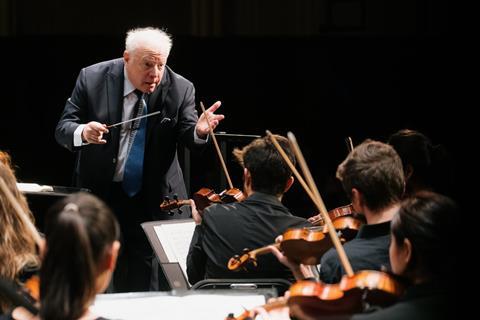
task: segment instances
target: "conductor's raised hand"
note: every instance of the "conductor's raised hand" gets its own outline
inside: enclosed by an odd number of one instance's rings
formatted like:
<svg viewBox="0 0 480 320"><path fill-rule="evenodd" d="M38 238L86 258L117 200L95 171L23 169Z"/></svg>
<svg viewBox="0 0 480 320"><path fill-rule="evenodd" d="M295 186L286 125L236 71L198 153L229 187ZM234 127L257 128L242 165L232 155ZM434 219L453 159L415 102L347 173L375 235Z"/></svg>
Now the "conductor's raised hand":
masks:
<svg viewBox="0 0 480 320"><path fill-rule="evenodd" d="M220 114L213 114L220 106L222 102L218 101L213 104L213 105L200 115L196 127L196 132L199 138L205 138L209 134L210 130L209 125L207 121L207 116L213 131L217 127L220 121L224 119L224 115Z"/></svg>
<svg viewBox="0 0 480 320"><path fill-rule="evenodd" d="M94 144L105 144L107 141L103 138L103 134L110 132L107 128L106 124L102 124L98 122L94 121L90 121L92 122L87 123L84 128L82 132L82 138L83 142Z"/></svg>

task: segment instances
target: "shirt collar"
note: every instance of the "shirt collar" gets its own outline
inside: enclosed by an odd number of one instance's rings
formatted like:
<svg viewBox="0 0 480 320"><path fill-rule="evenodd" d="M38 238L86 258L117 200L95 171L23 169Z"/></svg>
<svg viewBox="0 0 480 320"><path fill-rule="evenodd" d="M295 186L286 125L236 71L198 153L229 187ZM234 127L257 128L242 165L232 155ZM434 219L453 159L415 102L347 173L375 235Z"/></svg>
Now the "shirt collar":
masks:
<svg viewBox="0 0 480 320"><path fill-rule="evenodd" d="M123 97L125 97L134 91L135 91L136 88L133 85L128 78L128 73L127 75L126 67L124 67L124 88Z"/></svg>
<svg viewBox="0 0 480 320"><path fill-rule="evenodd" d="M362 225L358 233L357 234L356 238L362 238L366 239L389 235L390 233L390 221L389 221L381 223L368 225L366 224Z"/></svg>

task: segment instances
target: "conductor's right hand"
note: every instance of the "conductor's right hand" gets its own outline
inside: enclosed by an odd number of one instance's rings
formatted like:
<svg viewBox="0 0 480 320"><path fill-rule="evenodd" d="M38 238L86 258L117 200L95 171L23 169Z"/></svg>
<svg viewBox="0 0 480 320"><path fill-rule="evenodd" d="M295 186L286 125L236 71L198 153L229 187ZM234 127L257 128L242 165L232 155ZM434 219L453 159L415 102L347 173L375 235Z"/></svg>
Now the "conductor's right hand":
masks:
<svg viewBox="0 0 480 320"><path fill-rule="evenodd" d="M99 144L105 144L107 141L103 138L103 134L110 132L107 128L106 124L102 124L98 122L92 121L88 123L87 123L84 128L82 132L82 139L84 143Z"/></svg>

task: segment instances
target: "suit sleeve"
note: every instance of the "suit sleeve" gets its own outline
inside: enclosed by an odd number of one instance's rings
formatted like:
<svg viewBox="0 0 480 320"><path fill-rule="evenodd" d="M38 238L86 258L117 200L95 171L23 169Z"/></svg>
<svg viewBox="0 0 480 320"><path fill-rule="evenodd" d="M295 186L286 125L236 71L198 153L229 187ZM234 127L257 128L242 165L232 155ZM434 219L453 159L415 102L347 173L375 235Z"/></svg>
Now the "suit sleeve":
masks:
<svg viewBox="0 0 480 320"><path fill-rule="evenodd" d="M60 145L72 151L79 148L73 147L73 135L78 126L85 120L87 110L86 109L87 102L85 90L85 69L82 69L77 79L75 87L70 98L66 102L63 112L57 125L55 131L55 139Z"/></svg>
<svg viewBox="0 0 480 320"><path fill-rule="evenodd" d="M187 270L188 280L192 285L199 281L203 280L205 277L205 272L206 262L207 258L202 246L203 236L204 229L202 225L197 225L194 232L190 246L187 258Z"/></svg>
<svg viewBox="0 0 480 320"><path fill-rule="evenodd" d="M188 82L180 109L179 118L179 138L182 143L190 148L201 146L204 144L199 144L195 142L194 135L195 127L198 120L198 114L195 108L195 89L192 83Z"/></svg>

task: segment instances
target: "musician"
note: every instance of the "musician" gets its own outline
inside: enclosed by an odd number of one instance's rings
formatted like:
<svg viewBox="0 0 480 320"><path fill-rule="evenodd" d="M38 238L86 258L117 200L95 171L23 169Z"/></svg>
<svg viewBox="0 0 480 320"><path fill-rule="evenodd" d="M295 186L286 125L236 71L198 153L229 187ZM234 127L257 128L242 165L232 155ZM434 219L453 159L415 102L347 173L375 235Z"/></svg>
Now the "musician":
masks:
<svg viewBox="0 0 480 320"><path fill-rule="evenodd" d="M332 317L336 319L369 320L393 319L424 320L453 319L453 310L460 307L457 302L465 297L454 298L458 291L453 290L456 279L458 240L454 235L455 228L458 224L458 209L455 203L448 197L432 192L423 191L403 200L398 211L394 216L391 222L391 242L389 248L389 257L393 273L405 279L408 286L404 294L396 304L381 310L352 316L344 315ZM251 311L252 317L256 314L261 314L264 320L275 320L289 319L288 308L279 308L272 312L268 312L263 308L257 308ZM314 319L332 319L319 313Z"/></svg>
<svg viewBox="0 0 480 320"><path fill-rule="evenodd" d="M418 131L409 129L402 129L392 134L388 139L388 144L392 146L398 153L402 161L406 183L405 196L411 195L419 191L432 191L448 195L452 195L453 175L452 168L450 164L448 152L444 146L439 144L433 144L430 138Z"/></svg>
<svg viewBox="0 0 480 320"><path fill-rule="evenodd" d="M182 143L192 149L205 143L209 129L204 113L198 118L195 108L195 91L192 83L168 67L167 62L172 44L171 36L159 29L148 27L129 30L125 40L125 50L122 58L97 63L81 70L71 97L67 101L62 115L57 125L55 136L60 145L77 153L77 158L74 178L76 186L90 189L96 195L101 197L112 208L120 223L122 234L122 250L114 277L114 292L123 292L168 289L165 278L159 285L154 269L159 265L153 258L153 253L141 227L141 223L153 220L168 219L168 215L160 212L159 205L164 197L175 193L183 199L187 196L182 174L177 155L177 143ZM129 120L138 115L157 111L161 114L111 128L106 125ZM212 114L221 104L217 102L206 111L214 129L224 116Z"/></svg>
<svg viewBox="0 0 480 320"><path fill-rule="evenodd" d="M2 188L0 190L0 277L4 279L14 281L21 285L32 276L37 274L40 264L40 260L34 236L31 229L25 224L15 211L14 206ZM17 181L11 168L7 165L11 163L2 160L0 163L0 177L12 194L18 204L34 225L34 218L29 208L26 198L18 189L16 183ZM3 313L9 313L9 309L12 307L11 302L0 294L0 315ZM7 153L0 152L0 159L10 159Z"/></svg>
<svg viewBox="0 0 480 320"><path fill-rule="evenodd" d="M17 308L13 313L13 317L18 320L29 319L81 320L85 319L94 320L105 319L93 314L89 309L97 293L103 292L107 287L115 267L120 245L120 230L117 220L105 203L95 196L87 193L77 193L61 199L47 213L45 230L47 250L43 260L40 272L40 312L38 317L28 317L28 312L22 308Z"/></svg>
<svg viewBox="0 0 480 320"><path fill-rule="evenodd" d="M416 194L404 200L398 212L394 217L391 223L391 232L390 257L392 272L406 278L410 284L401 300L393 306L370 314L358 315L352 318L356 320L397 319L421 320L428 319L451 319L451 310L459 306L454 303L454 292L450 291L453 287L456 260L456 254L458 238L454 237L458 214L456 204L448 197L431 192L424 191ZM445 257L448 251L448 258Z"/></svg>
<svg viewBox="0 0 480 320"><path fill-rule="evenodd" d="M371 140L367 140L355 147L343 162L337 168L337 176L341 181L344 189L351 200L355 212L364 216L366 224L362 225L356 237L343 245L347 256L354 272L362 270L380 270L389 267L388 249L390 241L390 221L398 209L403 193L405 184L402 164L398 155L392 147L384 143ZM323 255L320 262L320 280L326 283L338 283L345 272L335 249L333 247ZM307 268L302 268L288 259L275 247L271 247L272 251L283 264L288 266L296 275L297 279L314 276Z"/></svg>
<svg viewBox="0 0 480 320"><path fill-rule="evenodd" d="M205 278L279 278L292 279L292 274L271 255L263 255L258 257L258 267L247 266L248 271L233 272L227 269L227 263L231 257L237 254L242 254L244 248L255 249L273 243L276 237L290 228L306 226L312 226L307 220L293 215L281 202L284 193L288 191L294 180L291 171L268 137L263 137L253 141L242 149L234 149L234 155L243 168L244 192L247 198L242 202L227 204L215 204L208 207L200 215L192 201L192 213L197 225L191 242L187 260L187 270L189 282L193 284ZM291 161L295 163L295 158L289 145L288 141L285 137L277 136L280 144L284 149Z"/></svg>
<svg viewBox="0 0 480 320"><path fill-rule="evenodd" d="M356 237L343 245L354 272L362 270L380 270L385 267L389 268L388 248L390 241L390 222L397 210L404 191L405 183L402 164L398 155L391 146L377 141L368 140L354 148L344 161L338 166L336 176L342 183L344 189L351 200L355 212L361 213L365 217L366 223L360 229ZM323 255L320 264L320 279L327 283L338 283L345 272L341 264L336 250L332 248Z"/></svg>

